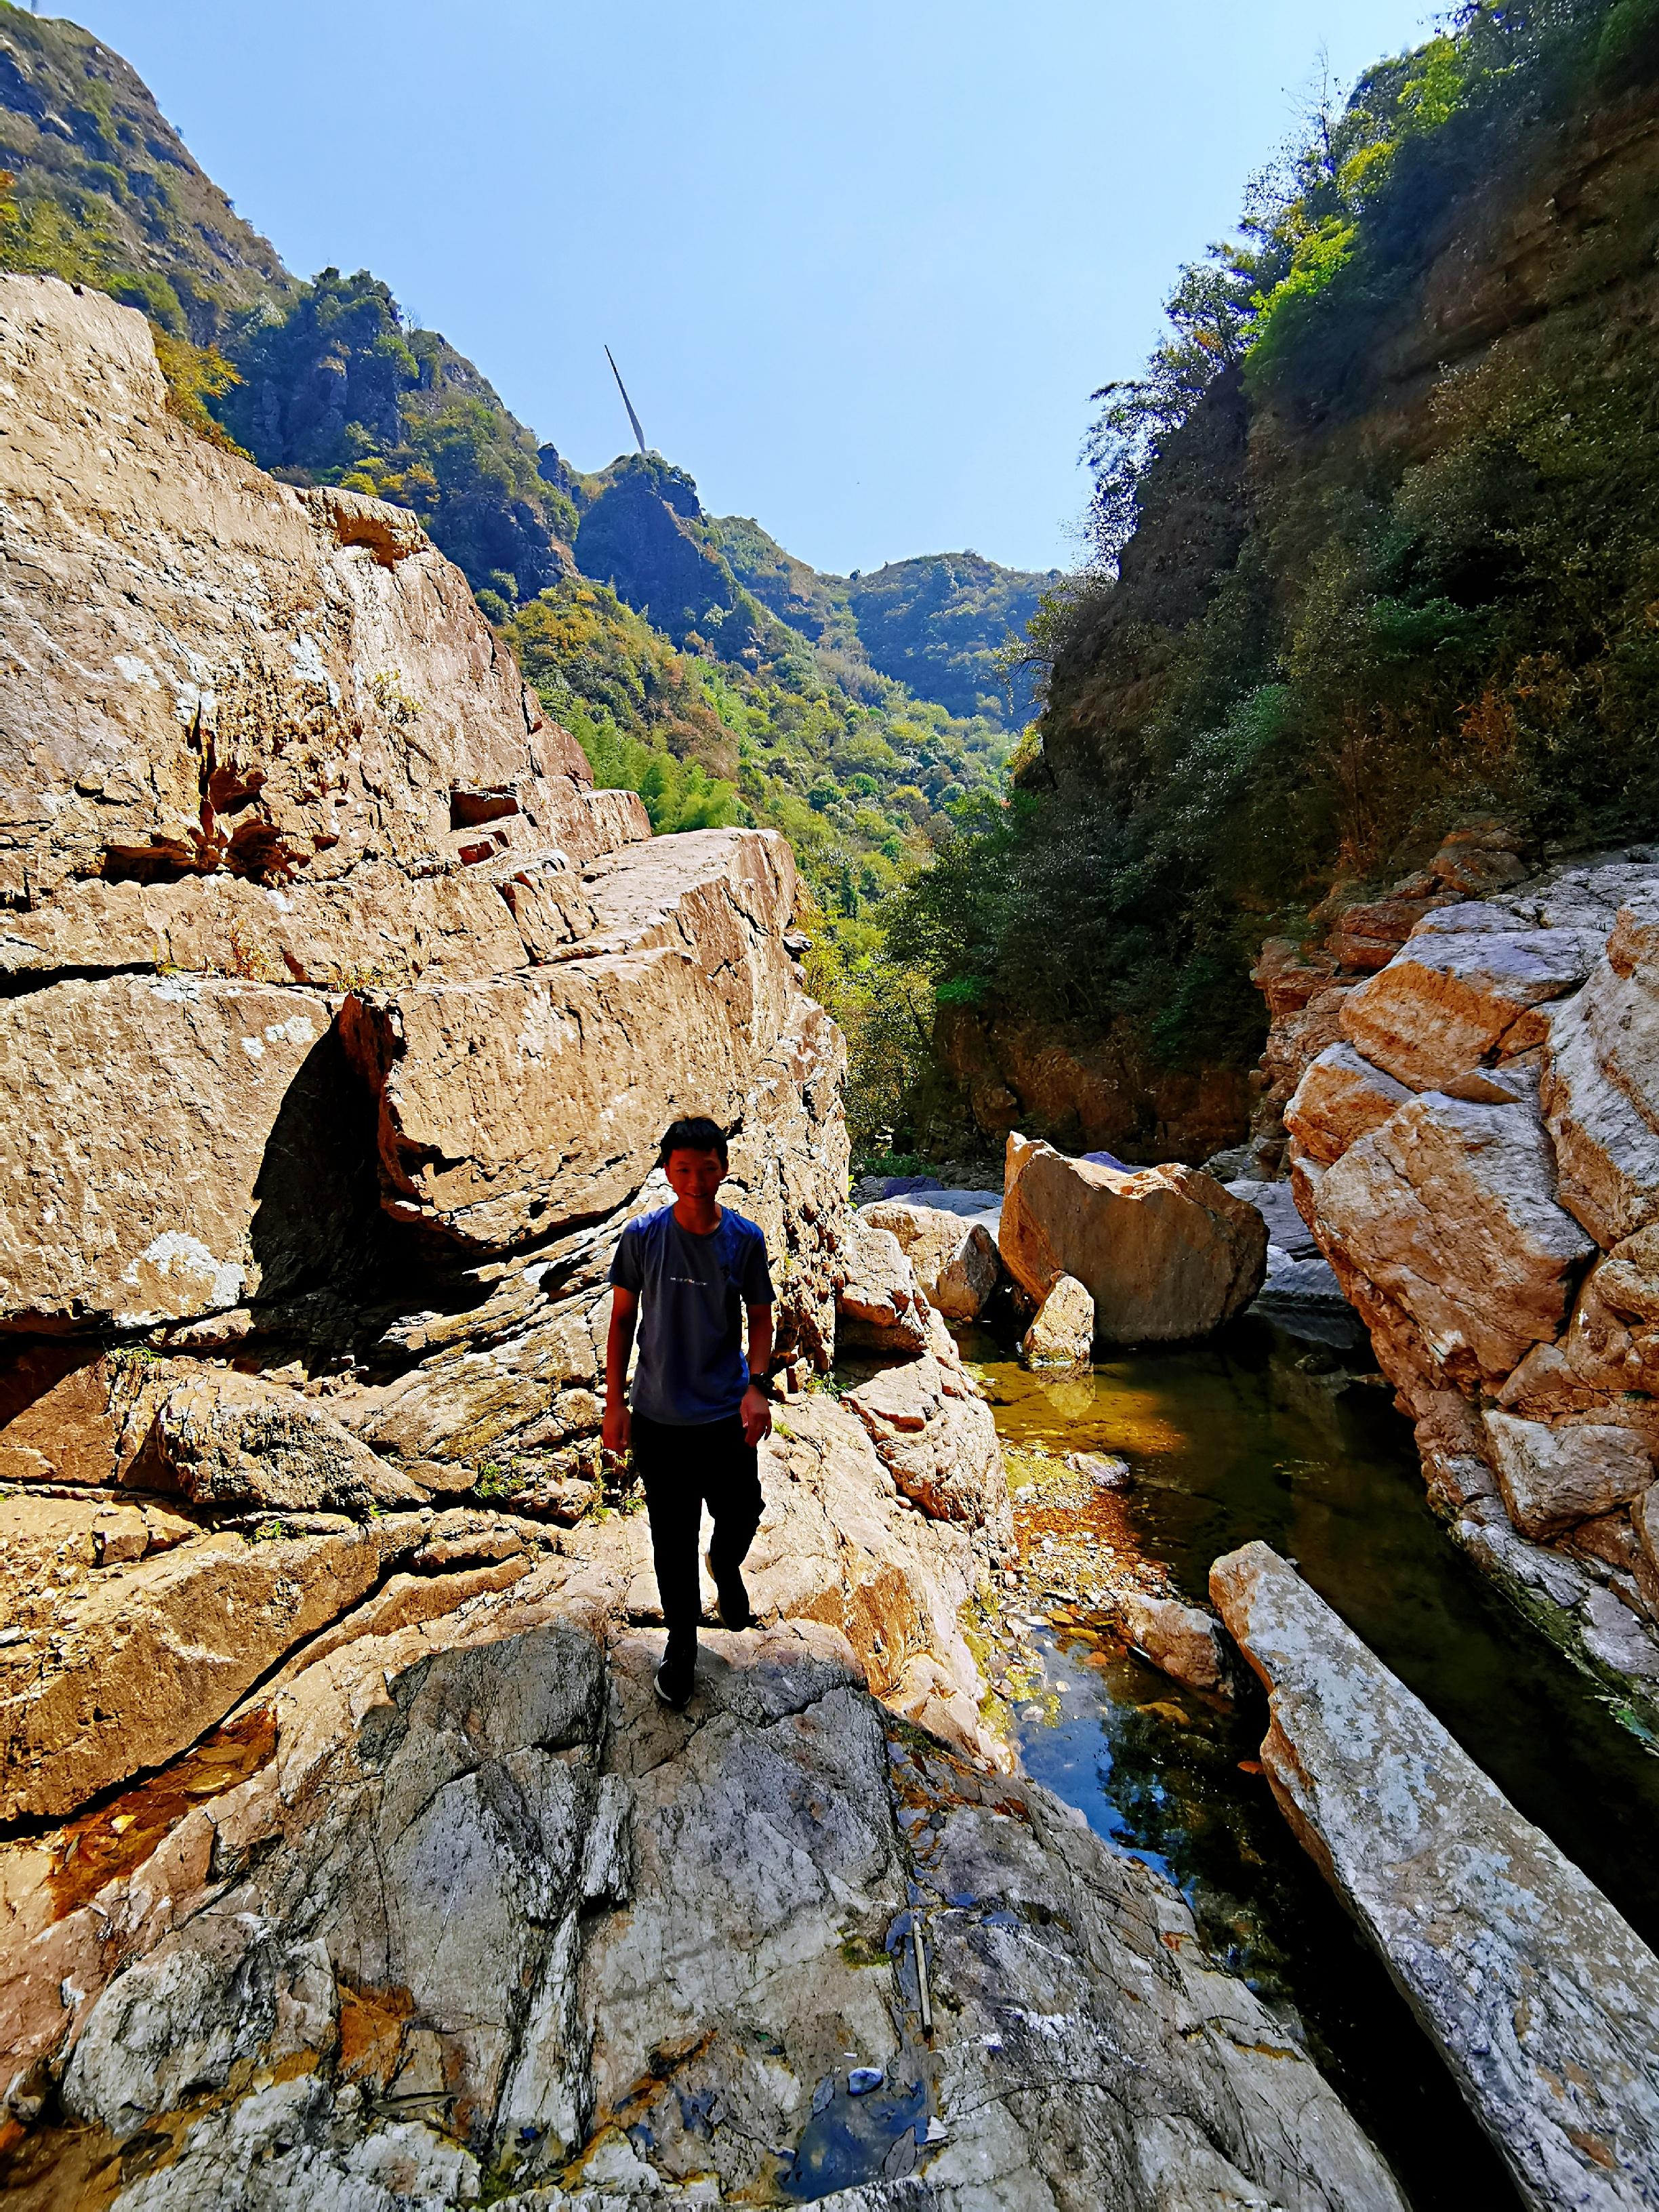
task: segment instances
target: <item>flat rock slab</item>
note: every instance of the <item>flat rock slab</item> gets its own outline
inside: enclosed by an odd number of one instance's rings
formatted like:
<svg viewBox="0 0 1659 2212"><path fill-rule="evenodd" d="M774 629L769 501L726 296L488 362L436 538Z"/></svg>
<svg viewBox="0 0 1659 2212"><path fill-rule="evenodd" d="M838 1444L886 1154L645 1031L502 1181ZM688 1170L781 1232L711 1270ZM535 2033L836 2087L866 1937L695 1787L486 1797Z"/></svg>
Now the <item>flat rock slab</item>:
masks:
<svg viewBox="0 0 1659 2212"><path fill-rule="evenodd" d="M691 1711L665 1714L651 1693L660 1639L607 1628L557 1562L441 1621L416 1622L319 1659L273 1697L247 1760L175 1778L177 1814L135 1799L118 1815L142 1841L55 1905L46 1882L69 1863L58 1833L0 1850L0 1909L15 1905L14 2063L34 2063L78 2128L33 2146L58 2203L83 2148L118 2212L190 2212L224 2204L377 2212L506 2200L524 2210L803 2202L1022 2212L1109 2204L1119 2212L1274 2205L1287 2212L1403 2212L1384 2166L1309 2057L1243 1983L1213 1966L1181 1898L1157 1872L1116 1853L1036 1784L975 1771L872 1701L842 1637L811 1621L708 1641ZM168 2142L167 2165L135 2172L153 2135ZM923 2028L918 1950L932 1987L932 2039Z"/></svg>
<svg viewBox="0 0 1659 2212"><path fill-rule="evenodd" d="M1437 1720L1281 1558L1257 1541L1215 1562L1210 1592L1269 1694L1272 1721L1261 1758L1285 1816L1372 1941L1508 2165L1523 2203L1541 2211L1650 2207L1659 2198L1659 1961L1583 1874L1513 1808Z"/></svg>

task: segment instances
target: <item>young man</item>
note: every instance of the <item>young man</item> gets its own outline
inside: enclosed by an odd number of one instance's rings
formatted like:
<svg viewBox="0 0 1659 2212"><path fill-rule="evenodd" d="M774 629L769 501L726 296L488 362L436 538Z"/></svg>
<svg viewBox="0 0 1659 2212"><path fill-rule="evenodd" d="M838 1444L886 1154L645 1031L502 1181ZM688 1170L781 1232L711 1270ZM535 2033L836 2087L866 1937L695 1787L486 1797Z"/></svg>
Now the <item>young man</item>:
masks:
<svg viewBox="0 0 1659 2212"><path fill-rule="evenodd" d="M660 1139L659 1161L675 1194L674 1203L632 1223L623 1233L611 1271L613 1296L607 1344L604 1445L618 1454L631 1445L648 1508L656 1576L668 1636L654 1687L663 1702L678 1710L689 1701L694 1686L701 1603L696 1555L702 1508L707 1502L714 1523L708 1559L716 1583L720 1621L727 1629L746 1629L752 1619L740 1570L762 1515L757 1447L771 1429L768 1372L772 1342L774 1293L763 1231L715 1200L728 1164L726 1136L713 1121L699 1117L675 1121ZM630 1411L625 1382L637 1323L641 1340ZM747 1358L741 1322L747 1311Z"/></svg>

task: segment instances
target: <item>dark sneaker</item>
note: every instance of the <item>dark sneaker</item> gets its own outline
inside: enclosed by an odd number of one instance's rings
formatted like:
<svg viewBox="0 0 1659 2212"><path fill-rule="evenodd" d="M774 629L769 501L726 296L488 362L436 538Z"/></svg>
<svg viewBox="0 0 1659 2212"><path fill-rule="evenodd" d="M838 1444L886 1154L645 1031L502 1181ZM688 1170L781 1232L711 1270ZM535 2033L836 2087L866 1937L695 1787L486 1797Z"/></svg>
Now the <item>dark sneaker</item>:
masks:
<svg viewBox="0 0 1659 2212"><path fill-rule="evenodd" d="M674 1711L682 1710L689 1702L695 1688L696 1647L694 1638L682 1644L671 1638L653 1679L653 1686L658 1700Z"/></svg>
<svg viewBox="0 0 1659 2212"><path fill-rule="evenodd" d="M735 1632L745 1631L754 1624L754 1618L741 1573L737 1568L730 1569L723 1578L715 1571L710 1554L704 1555L711 1577L716 1583L718 1615L723 1628Z"/></svg>

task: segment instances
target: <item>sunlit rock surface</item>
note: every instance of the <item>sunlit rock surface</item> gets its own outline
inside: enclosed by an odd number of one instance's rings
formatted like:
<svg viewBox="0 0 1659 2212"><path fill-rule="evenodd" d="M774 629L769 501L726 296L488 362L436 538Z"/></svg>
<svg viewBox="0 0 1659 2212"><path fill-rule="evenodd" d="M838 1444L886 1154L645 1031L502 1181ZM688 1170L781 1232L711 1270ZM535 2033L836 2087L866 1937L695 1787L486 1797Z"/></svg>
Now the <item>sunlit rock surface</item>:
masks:
<svg viewBox="0 0 1659 2212"><path fill-rule="evenodd" d="M1659 1961L1595 1887L1539 1830L1521 1817L1436 1719L1268 1546L1253 1542L1214 1564L1211 1594L1268 1693L1272 1723L1261 1753L1265 1773L1290 1823L1370 1938L1509 2166L1522 2200L1539 2211L1650 2205L1659 2190Z"/></svg>
<svg viewBox="0 0 1659 2212"><path fill-rule="evenodd" d="M1074 1276L1094 1298L1094 1336L1105 1342L1180 1340L1206 1335L1249 1304L1265 1277L1267 1233L1261 1215L1200 1170L1172 1164L1129 1172L1070 1157L1011 1133L998 1243L1005 1265L1026 1294L1041 1304L1060 1274Z"/></svg>
<svg viewBox="0 0 1659 2212"><path fill-rule="evenodd" d="M135 1802L132 1826L18 1847L3 1864L13 1944L40 1961L31 1982L6 1987L8 2034L28 2039L60 2076L64 2121L32 2147L41 2167L119 2208L453 2205L491 2197L546 2207L811 2198L945 2208L1267 2202L1313 2212L1393 2212L1402 2200L1329 2088L1243 1984L1206 1965L1185 1905L1157 1875L1112 1852L1043 1790L977 1772L872 1703L844 1638L811 1623L710 1642L700 1704L672 1717L650 1694L655 1640L604 1625L605 1571L556 1561L437 1632L421 1626L355 1644L293 1680L161 1821ZM848 2095L853 2066L879 2070L876 2092Z"/></svg>
<svg viewBox="0 0 1659 2212"><path fill-rule="evenodd" d="M1307 2058L1241 1984L1205 1963L1176 1893L1012 1776L960 1616L1009 1555L1012 1523L993 1417L897 1239L848 1218L842 1042L793 959L793 861L783 840L741 829L653 842L632 794L592 792L580 750L524 691L459 578L406 512L333 491L302 495L191 435L169 412L143 317L52 281L0 277L0 507L9 554L0 607L0 2154L27 2203L396 2212L477 2203L739 2203L781 2195L951 2206L1270 2202L1310 2212L1399 2203L1374 2155ZM766 1230L778 1291L776 1432L762 1455L766 1510L747 1568L759 1629L709 1637L690 1709L671 1718L649 1692L660 1639L645 1516L599 1449L609 1262L625 1224L669 1197L654 1158L666 1122L696 1109L730 1131L729 1201ZM860 1357L830 1387L839 1307ZM851 2064L880 2069L880 2088L851 2098Z"/></svg>
<svg viewBox="0 0 1659 2212"><path fill-rule="evenodd" d="M1500 1578L1534 1618L1643 1701L1659 1686L1659 1581L1645 1539L1659 1435L1659 1267L1650 1247L1659 1206L1659 863L1646 848L1517 878L1517 862L1496 896L1431 908L1386 965L1344 991L1341 1038L1305 1060L1283 1109L1291 1190L1417 1431L1431 1496L1473 1557Z"/></svg>

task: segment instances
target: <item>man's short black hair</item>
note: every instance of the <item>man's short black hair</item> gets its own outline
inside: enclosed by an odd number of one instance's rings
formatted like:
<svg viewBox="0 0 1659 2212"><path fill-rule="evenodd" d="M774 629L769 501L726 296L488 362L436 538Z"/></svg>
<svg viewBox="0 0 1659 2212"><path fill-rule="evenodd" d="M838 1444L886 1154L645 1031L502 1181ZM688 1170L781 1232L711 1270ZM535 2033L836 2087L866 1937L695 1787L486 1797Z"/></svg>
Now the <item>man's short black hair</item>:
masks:
<svg viewBox="0 0 1659 2212"><path fill-rule="evenodd" d="M678 1150L717 1153L723 1168L729 1164L726 1136L715 1121L703 1115L678 1119L664 1133L659 1144L658 1165L665 1166L672 1153Z"/></svg>

